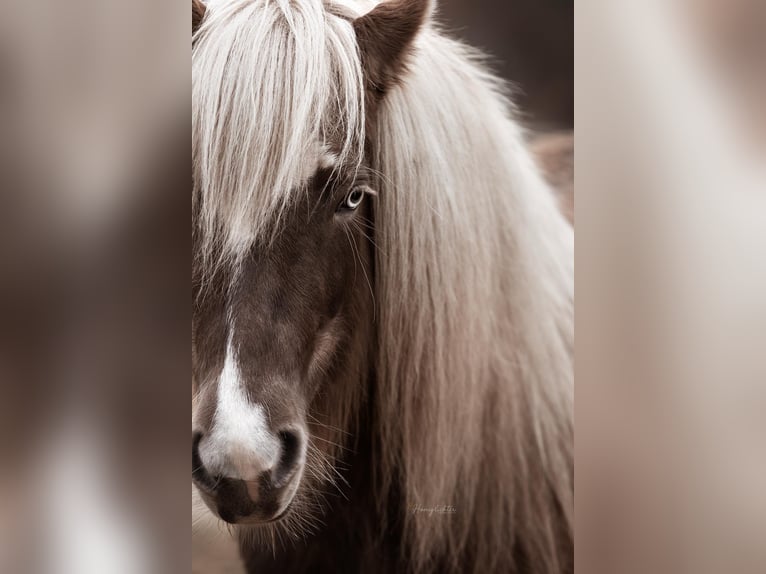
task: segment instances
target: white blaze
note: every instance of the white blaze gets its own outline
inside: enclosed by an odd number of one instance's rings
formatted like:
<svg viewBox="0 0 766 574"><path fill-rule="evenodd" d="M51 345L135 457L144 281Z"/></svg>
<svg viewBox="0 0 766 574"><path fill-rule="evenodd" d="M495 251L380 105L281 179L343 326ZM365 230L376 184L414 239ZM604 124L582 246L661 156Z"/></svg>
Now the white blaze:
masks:
<svg viewBox="0 0 766 574"><path fill-rule="evenodd" d="M273 467L278 462L280 451L279 440L268 428L266 413L261 405L253 404L248 399L242 379L234 346L230 338L228 345L224 366L219 378L217 404L210 435L201 443L200 452L203 463L210 473L253 481L260 473Z"/></svg>

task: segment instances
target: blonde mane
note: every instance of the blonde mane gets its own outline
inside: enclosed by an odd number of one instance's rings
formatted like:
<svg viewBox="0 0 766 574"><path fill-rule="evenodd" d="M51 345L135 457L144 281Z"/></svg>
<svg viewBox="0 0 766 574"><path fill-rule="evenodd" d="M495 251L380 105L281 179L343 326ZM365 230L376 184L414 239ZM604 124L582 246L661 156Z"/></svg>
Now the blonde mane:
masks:
<svg viewBox="0 0 766 574"><path fill-rule="evenodd" d="M193 38L192 71L192 127L193 205L199 224L200 252L208 264L240 258L258 240L273 237L285 212L326 153L332 153L338 163L357 164L361 161L364 138L364 112L363 79L352 23L328 12L320 1L268 0L236 0L218 3L208 11L202 25Z"/></svg>
<svg viewBox="0 0 766 574"><path fill-rule="evenodd" d="M460 556L474 556L474 563L462 571L491 572L525 560L529 572L564 572L569 565L558 563L560 541L571 537L573 501L573 230L558 211L552 194L535 167L498 81L484 70L472 51L432 29L422 32L406 78L385 100L377 122L374 167L382 173L376 217L380 355L376 402L382 434L384 476L403 480L407 506L414 509L453 505L456 515L439 519L423 512L410 512L406 527L416 542L414 559L424 566L436 555L452 554L457 567Z"/></svg>
<svg viewBox="0 0 766 574"><path fill-rule="evenodd" d="M414 572L429 572L437 562L459 572L537 572L550 574L571 571L573 508L573 232L534 164L501 83L484 68L475 53L429 24L419 35L405 75L377 109L367 160L377 174L378 202L375 207L376 342L373 432L380 450L376 458L376 495L383 508L394 490L400 493L405 503L404 539ZM364 85L359 51L351 22L336 12L353 8L324 5L320 0L233 0L211 9L195 39L193 58L193 181L204 254L221 249L229 258L245 252L256 241L272 234L327 145L345 162L359 164L365 139ZM449 514L432 514L447 507Z"/></svg>

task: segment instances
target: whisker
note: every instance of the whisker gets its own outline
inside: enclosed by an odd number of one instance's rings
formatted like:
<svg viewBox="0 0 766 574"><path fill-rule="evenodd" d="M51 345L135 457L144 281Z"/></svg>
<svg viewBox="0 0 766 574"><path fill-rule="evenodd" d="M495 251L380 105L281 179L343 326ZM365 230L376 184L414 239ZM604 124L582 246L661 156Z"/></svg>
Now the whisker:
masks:
<svg viewBox="0 0 766 574"><path fill-rule="evenodd" d="M358 244L357 246L356 241L352 235L352 239L357 257L359 258L359 262L363 272L371 297L373 305L373 322L375 322L377 309L376 299L373 287L366 270L365 266L358 249Z"/></svg>

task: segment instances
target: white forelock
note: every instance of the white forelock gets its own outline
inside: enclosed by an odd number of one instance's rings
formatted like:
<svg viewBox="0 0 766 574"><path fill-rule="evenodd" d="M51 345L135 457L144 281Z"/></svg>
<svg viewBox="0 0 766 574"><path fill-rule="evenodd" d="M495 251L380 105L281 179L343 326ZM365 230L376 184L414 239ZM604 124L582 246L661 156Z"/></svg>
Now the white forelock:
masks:
<svg viewBox="0 0 766 574"><path fill-rule="evenodd" d="M287 208L300 196L302 186L326 158L322 150L331 146L336 162L357 166L361 160L364 138L364 95L363 75L354 31L350 20L328 12L320 0L230 0L211 8L195 37L192 59L192 166L195 204L204 256L219 248L227 258L235 258L247 250L255 241L274 232Z"/></svg>

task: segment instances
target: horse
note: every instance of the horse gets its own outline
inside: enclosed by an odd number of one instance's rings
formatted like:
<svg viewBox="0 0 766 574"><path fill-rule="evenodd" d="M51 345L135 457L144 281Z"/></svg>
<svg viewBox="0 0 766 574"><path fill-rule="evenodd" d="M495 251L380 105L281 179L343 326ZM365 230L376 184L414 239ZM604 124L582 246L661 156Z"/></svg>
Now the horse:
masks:
<svg viewBox="0 0 766 574"><path fill-rule="evenodd" d="M207 6L192 0L192 482L208 509L235 531L247 572L573 573L574 233L536 164L505 84L488 70L481 53L453 39L439 27L431 0L388 0L381 3L320 0L223 0Z"/></svg>

